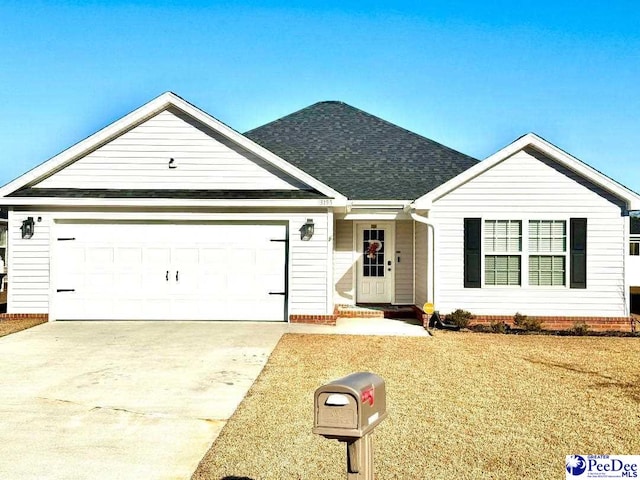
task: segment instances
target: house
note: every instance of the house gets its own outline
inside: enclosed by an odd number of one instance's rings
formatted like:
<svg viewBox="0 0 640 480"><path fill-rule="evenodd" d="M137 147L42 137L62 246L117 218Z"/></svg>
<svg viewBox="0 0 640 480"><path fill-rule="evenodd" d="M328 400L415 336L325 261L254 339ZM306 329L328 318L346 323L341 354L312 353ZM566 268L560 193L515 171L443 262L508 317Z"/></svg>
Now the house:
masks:
<svg viewBox="0 0 640 480"><path fill-rule="evenodd" d="M640 215L637 214L630 217L630 229L629 258L627 267L628 279L628 284L630 285L631 303L631 313L640 319Z"/></svg>
<svg viewBox="0 0 640 480"><path fill-rule="evenodd" d="M8 263L8 315L38 315L53 320L258 320L335 323L337 305L376 303L413 306L418 311L428 302L444 314L461 307L475 313L477 320L510 319L516 312L542 317L548 326L570 326L580 319L602 329L630 329L630 295L640 282L629 274L630 211L640 209L640 196L535 135L527 134L482 162L340 102L320 102L242 135L169 91L0 188L0 204L9 208Z"/></svg>

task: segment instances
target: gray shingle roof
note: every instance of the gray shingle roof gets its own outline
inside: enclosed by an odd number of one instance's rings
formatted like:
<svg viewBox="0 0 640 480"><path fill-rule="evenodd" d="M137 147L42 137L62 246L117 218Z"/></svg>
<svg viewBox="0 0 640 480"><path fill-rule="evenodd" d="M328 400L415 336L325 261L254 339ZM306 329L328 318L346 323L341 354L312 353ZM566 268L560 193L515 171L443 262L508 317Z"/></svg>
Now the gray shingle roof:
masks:
<svg viewBox="0 0 640 480"><path fill-rule="evenodd" d="M247 137L351 199L358 200L413 200L425 194L475 164L478 160L341 102L330 101L318 103L245 133Z"/></svg>
<svg viewBox="0 0 640 480"><path fill-rule="evenodd" d="M12 193L8 196L15 197L76 198L140 198L183 199L248 199L252 200L269 199L318 199L327 197L321 193L314 190L193 190L171 189L80 189L58 188L25 188Z"/></svg>

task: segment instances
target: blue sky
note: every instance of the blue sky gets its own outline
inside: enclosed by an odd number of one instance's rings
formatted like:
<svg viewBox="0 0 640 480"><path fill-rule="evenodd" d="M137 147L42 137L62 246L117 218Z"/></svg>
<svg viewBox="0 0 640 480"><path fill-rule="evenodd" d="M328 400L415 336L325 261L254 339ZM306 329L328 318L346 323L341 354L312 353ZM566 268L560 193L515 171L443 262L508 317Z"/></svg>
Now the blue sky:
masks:
<svg viewBox="0 0 640 480"><path fill-rule="evenodd" d="M7 182L169 89L241 132L322 100L341 100L480 159L484 158L531 130L633 190L640 192L640 170L636 143L640 133L640 4L629 1L454 2L450 1L406 2L263 1L259 2L97 1L0 1L0 184Z"/></svg>

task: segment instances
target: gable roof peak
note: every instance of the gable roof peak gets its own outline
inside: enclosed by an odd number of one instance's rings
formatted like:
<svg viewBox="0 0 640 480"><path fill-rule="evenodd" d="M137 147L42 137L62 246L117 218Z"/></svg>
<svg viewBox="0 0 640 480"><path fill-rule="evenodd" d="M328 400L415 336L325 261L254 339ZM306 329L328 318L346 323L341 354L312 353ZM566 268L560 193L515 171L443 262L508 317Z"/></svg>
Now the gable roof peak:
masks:
<svg viewBox="0 0 640 480"><path fill-rule="evenodd" d="M88 137L32 169L26 173L0 188L0 198L5 197L26 186L36 184L48 176L85 156L100 146L113 140L138 125L170 107L175 107L200 124L216 132L232 142L263 159L268 163L315 189L321 193L338 201L346 200L339 192L315 178L305 171L290 163L246 137L171 91L167 91Z"/></svg>
<svg viewBox="0 0 640 480"><path fill-rule="evenodd" d="M445 195L509 158L518 152L526 148L532 148L543 154L544 156L570 170L603 189L626 202L630 211L640 209L640 195L587 164L533 132L529 132L515 140L497 152L419 198L414 203L414 207L420 209L429 209L433 201Z"/></svg>

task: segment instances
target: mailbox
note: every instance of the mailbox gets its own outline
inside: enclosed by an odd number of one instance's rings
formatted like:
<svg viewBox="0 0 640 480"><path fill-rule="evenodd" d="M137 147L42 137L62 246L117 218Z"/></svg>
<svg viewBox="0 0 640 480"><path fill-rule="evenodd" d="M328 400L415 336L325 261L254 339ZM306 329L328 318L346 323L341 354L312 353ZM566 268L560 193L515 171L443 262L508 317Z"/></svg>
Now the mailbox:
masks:
<svg viewBox="0 0 640 480"><path fill-rule="evenodd" d="M347 441L362 438L370 432L387 416L385 383L382 378L374 374L366 372L357 372L319 387L315 392L314 399L315 412L313 433L332 439Z"/></svg>

